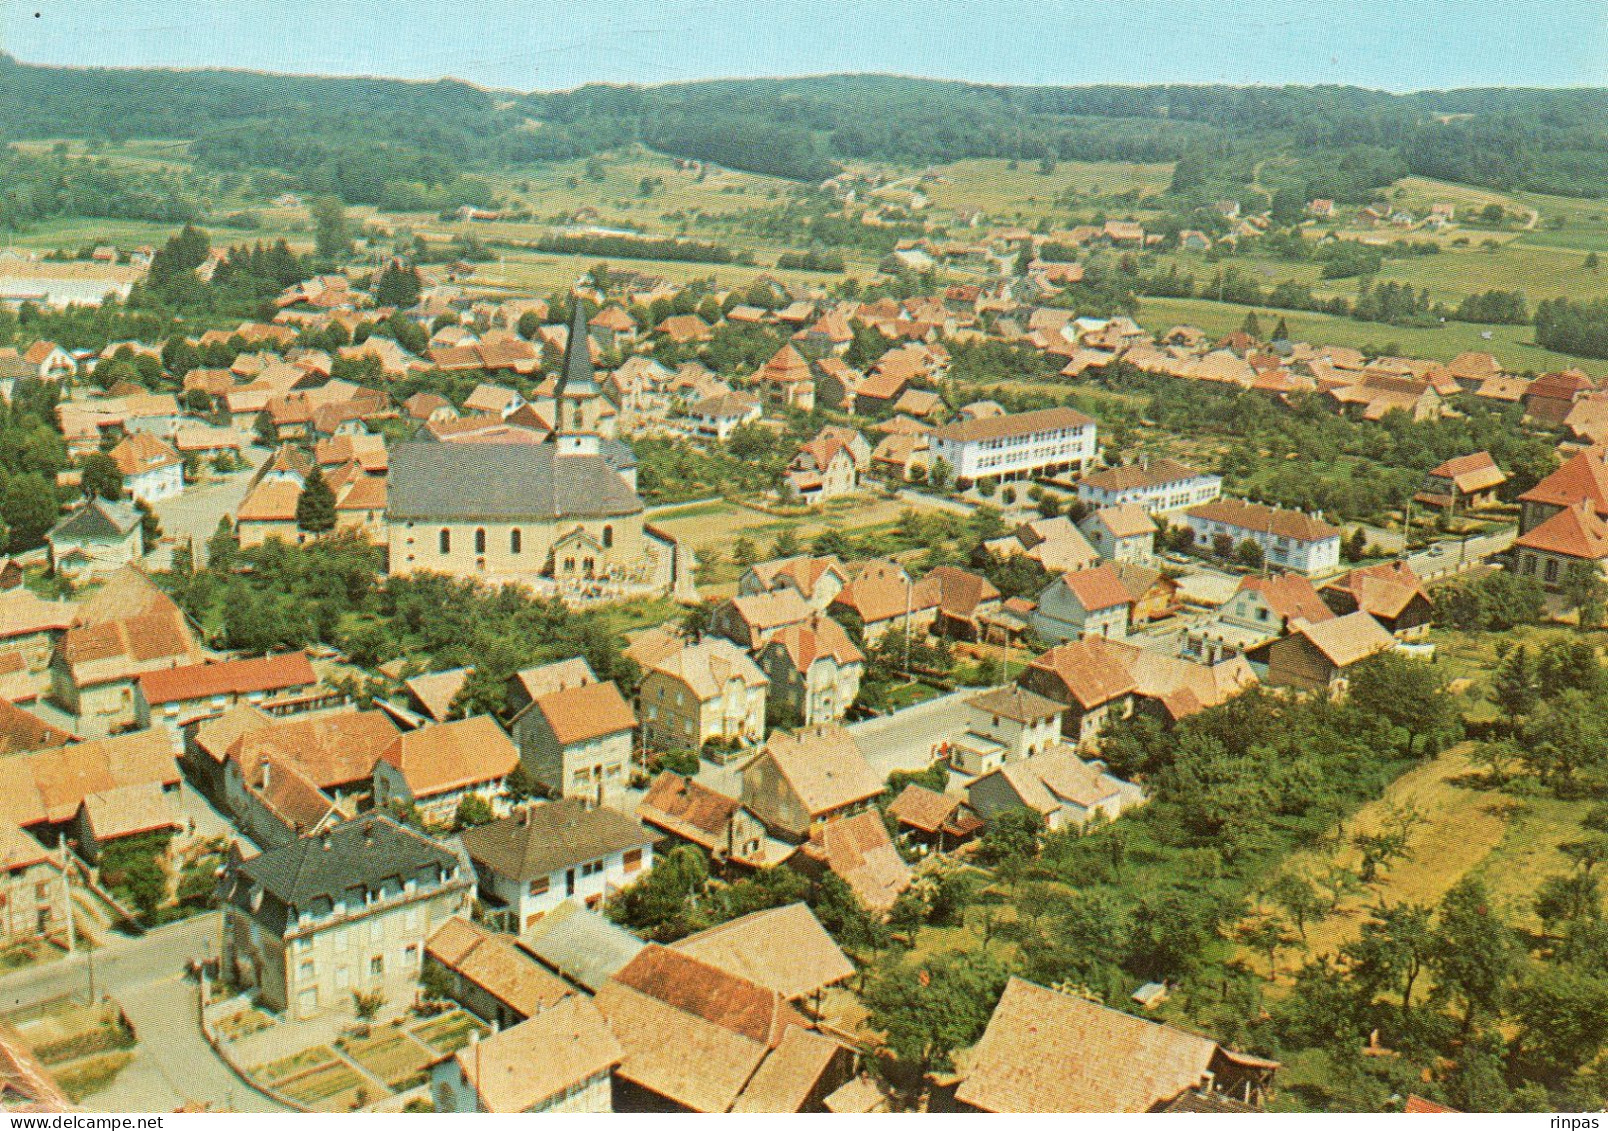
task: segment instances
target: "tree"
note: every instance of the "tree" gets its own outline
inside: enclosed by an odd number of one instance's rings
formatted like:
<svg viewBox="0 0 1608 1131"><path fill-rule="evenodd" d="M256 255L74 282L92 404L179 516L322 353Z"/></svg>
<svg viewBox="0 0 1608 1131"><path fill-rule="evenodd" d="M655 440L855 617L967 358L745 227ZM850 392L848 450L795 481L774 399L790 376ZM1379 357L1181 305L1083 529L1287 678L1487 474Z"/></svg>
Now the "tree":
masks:
<svg viewBox="0 0 1608 1131"><path fill-rule="evenodd" d="M1213 536L1211 543L1214 555L1220 559L1227 560L1233 556L1235 547L1232 537L1225 533L1220 533Z"/></svg>
<svg viewBox="0 0 1608 1131"><path fill-rule="evenodd" d="M1043 815L1025 806L1018 806L995 814L989 821L980 842L981 856L987 861L996 865L1029 860L1037 854L1044 825Z"/></svg>
<svg viewBox="0 0 1608 1131"><path fill-rule="evenodd" d="M789 558L799 553L800 547L797 535L791 527L784 527L777 535L773 543L771 553L773 559Z"/></svg>
<svg viewBox="0 0 1608 1131"><path fill-rule="evenodd" d="M1405 755L1410 758L1414 755L1417 738L1422 734L1432 734L1454 728L1459 717L1456 705L1446 691L1437 669L1428 664L1391 650L1377 653L1354 665L1349 678L1350 703L1366 716L1381 720L1388 726L1404 731L1406 735Z"/></svg>
<svg viewBox="0 0 1608 1131"><path fill-rule="evenodd" d="M950 1067L952 1053L976 1042L985 1028L1009 977L1006 968L985 951L942 955L916 965L894 961L875 968L868 977L863 999L868 1009L867 1024L883 1034L886 1047L922 1081L930 1070Z"/></svg>
<svg viewBox="0 0 1608 1131"><path fill-rule="evenodd" d="M734 563L744 569L754 564L758 559L757 550L752 541L745 536L739 535L733 542L731 554Z"/></svg>
<svg viewBox="0 0 1608 1131"><path fill-rule="evenodd" d="M1488 892L1479 880L1465 877L1452 887L1442 899L1428 957L1439 990L1456 1001L1463 1003L1462 1029L1465 1035L1471 1032L1482 1011L1493 1014L1502 1010L1508 990L1522 956L1511 929L1494 915Z"/></svg>
<svg viewBox="0 0 1608 1131"><path fill-rule="evenodd" d="M1256 311L1248 311L1241 325L1240 330L1254 341L1261 342L1262 334L1260 322Z"/></svg>
<svg viewBox="0 0 1608 1131"><path fill-rule="evenodd" d="M375 281L373 292L376 305L404 310L417 305L422 286L421 280L416 268L392 261L386 265Z"/></svg>
<svg viewBox="0 0 1608 1131"><path fill-rule="evenodd" d="M1235 559L1240 565L1253 570L1261 568L1264 562L1264 552L1260 544L1251 539L1245 539L1239 543L1234 552Z"/></svg>
<svg viewBox="0 0 1608 1131"><path fill-rule="evenodd" d="M121 499L123 491L123 476L115 461L106 453L96 452L84 458L82 466L81 489L86 499L100 499L115 501Z"/></svg>
<svg viewBox="0 0 1608 1131"><path fill-rule="evenodd" d="M1513 1061L1557 1083L1595 1060L1608 1042L1608 978L1568 968L1533 966L1515 989L1510 1013L1520 1029L1512 1053Z"/></svg>
<svg viewBox="0 0 1608 1131"><path fill-rule="evenodd" d="M316 198L310 207L315 229L315 253L319 258L329 260L338 259L350 253L352 238L350 224L341 199L331 193Z"/></svg>
<svg viewBox="0 0 1608 1131"><path fill-rule="evenodd" d="M239 543L230 518L227 514L220 517L217 528L206 544L206 557L208 570L219 573L227 573L232 569L239 550Z"/></svg>
<svg viewBox="0 0 1608 1131"><path fill-rule="evenodd" d="M162 348L162 363L167 372L177 377L181 377L201 365L200 351L184 337L176 334L168 338Z"/></svg>
<svg viewBox="0 0 1608 1131"><path fill-rule="evenodd" d="M156 546L157 542L161 539L163 531L159 517L153 507L143 499L136 499L134 505L140 517L141 532L144 544L148 549Z"/></svg>
<svg viewBox="0 0 1608 1131"><path fill-rule="evenodd" d="M1272 341L1276 342L1287 342L1291 340L1289 328L1285 318L1281 316L1278 320L1274 332Z"/></svg>
<svg viewBox="0 0 1608 1131"><path fill-rule="evenodd" d="M695 906L709 883L708 865L703 853L695 847L682 845L655 859L654 866L647 876L630 886L608 905L609 917L658 941L671 942L699 928Z"/></svg>
<svg viewBox="0 0 1608 1131"><path fill-rule="evenodd" d="M1561 593L1567 603L1578 610L1578 622L1581 629L1599 627L1603 619L1605 606L1608 602L1608 583L1595 565L1572 561L1566 569L1560 587Z"/></svg>
<svg viewBox="0 0 1608 1131"><path fill-rule="evenodd" d="M1342 544L1342 552L1346 561L1353 563L1359 562L1366 556L1367 544L1366 531L1359 525Z"/></svg>
<svg viewBox="0 0 1608 1131"><path fill-rule="evenodd" d="M1307 877L1291 872L1283 872L1271 886L1267 895L1290 918L1304 942L1306 938L1308 923L1320 917L1324 911L1324 902L1311 881Z"/></svg>
<svg viewBox="0 0 1608 1131"><path fill-rule="evenodd" d="M454 825L455 830L459 831L488 824L495 820L495 815L486 800L477 794L470 793L463 797L458 806L455 814Z"/></svg>
<svg viewBox="0 0 1608 1131"><path fill-rule="evenodd" d="M1262 916L1241 924L1235 932L1238 941L1265 956L1268 964L1268 980L1273 980L1277 974L1277 956L1279 951L1293 945L1296 939L1285 922L1277 916Z"/></svg>
<svg viewBox="0 0 1608 1131"><path fill-rule="evenodd" d="M1569 874L1549 876L1543 881L1536 894L1534 909L1545 930L1551 931L1558 927L1565 927L1587 919L1593 919L1602 917L1602 895L1598 879L1588 871L1577 871Z"/></svg>
<svg viewBox="0 0 1608 1131"><path fill-rule="evenodd" d="M1359 878L1364 885L1374 882L1380 869L1388 866L1395 861L1410 858L1409 846L1412 830L1427 819L1411 804L1390 808L1374 832L1354 834L1351 844L1363 855Z"/></svg>
<svg viewBox="0 0 1608 1131"><path fill-rule="evenodd" d="M1370 919L1363 923L1358 938L1340 948L1349 963L1349 976L1369 1001L1383 992L1399 996L1401 1014L1404 1018L1409 1014L1414 988L1429 959L1433 938L1431 908L1406 903L1393 906L1381 906L1370 910Z"/></svg>
<svg viewBox="0 0 1608 1131"><path fill-rule="evenodd" d="M354 1013L359 1021L365 1023L372 1022L384 1004L385 998L383 991L375 990L370 992L358 991L353 992L353 999Z"/></svg>
<svg viewBox="0 0 1608 1131"><path fill-rule="evenodd" d="M1597 272L1601 263L1597 252L1589 252L1586 257L1583 264L1586 269L1593 272Z"/></svg>
<svg viewBox="0 0 1608 1131"><path fill-rule="evenodd" d="M1492 677L1488 696L1510 723L1514 723L1531 712L1539 700L1542 688L1535 656L1526 644L1520 642L1502 656Z"/></svg>
<svg viewBox="0 0 1608 1131"><path fill-rule="evenodd" d="M933 461L927 476L928 483L934 490L941 493L947 491L953 481L953 467L944 459L940 457Z"/></svg>
<svg viewBox="0 0 1608 1131"><path fill-rule="evenodd" d="M296 503L295 514L298 529L313 534L320 534L332 530L336 524L335 495L323 477L320 469L316 465L307 478Z"/></svg>

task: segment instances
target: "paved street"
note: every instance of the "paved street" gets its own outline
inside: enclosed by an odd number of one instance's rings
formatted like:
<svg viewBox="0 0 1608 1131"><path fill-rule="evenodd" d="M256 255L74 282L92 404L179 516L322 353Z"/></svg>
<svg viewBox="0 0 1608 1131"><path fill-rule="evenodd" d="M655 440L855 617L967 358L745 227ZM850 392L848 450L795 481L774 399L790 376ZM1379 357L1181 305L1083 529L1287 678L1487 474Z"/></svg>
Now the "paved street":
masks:
<svg viewBox="0 0 1608 1131"><path fill-rule="evenodd" d="M161 522L164 538L179 542L193 538L198 566L205 564L205 544L215 531L221 516L235 514L249 487L255 470L272 455L269 449L252 446L241 451L250 467L208 484L189 488L181 495L157 502L154 508ZM152 569L166 569L171 560L171 545L164 543L147 556L146 563Z"/></svg>
<svg viewBox="0 0 1608 1131"><path fill-rule="evenodd" d="M1461 539L1453 538L1443 540L1422 551L1410 555L1408 562L1417 575L1426 581L1456 573L1479 564L1482 560L1504 552L1511 546L1517 535L1517 527L1507 527L1494 533L1467 538L1466 547Z"/></svg>
<svg viewBox="0 0 1608 1131"><path fill-rule="evenodd" d="M851 724L847 728L857 741L873 768L884 778L897 770L918 771L932 764L934 744L955 738L965 730L967 719L966 700L977 693L977 689L963 689L890 715Z"/></svg>
<svg viewBox="0 0 1608 1131"><path fill-rule="evenodd" d="M199 1029L196 985L183 977L187 961L217 953L221 915L215 912L157 929L137 939L116 938L94 954L94 993L119 1000L140 1038L133 1059L109 1088L85 1101L91 1110L139 1112L170 1111L188 1102L242 1111L273 1112L288 1110L243 1085L207 1044ZM70 993L89 989L88 957L81 953L44 966L15 972L0 978L0 1008L13 1009Z"/></svg>

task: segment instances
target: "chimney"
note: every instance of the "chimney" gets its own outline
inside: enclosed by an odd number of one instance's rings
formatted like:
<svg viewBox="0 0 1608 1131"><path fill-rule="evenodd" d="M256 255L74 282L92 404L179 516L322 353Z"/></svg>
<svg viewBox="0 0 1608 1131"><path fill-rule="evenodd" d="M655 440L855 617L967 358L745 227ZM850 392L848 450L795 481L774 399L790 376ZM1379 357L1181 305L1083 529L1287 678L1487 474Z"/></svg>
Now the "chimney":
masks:
<svg viewBox="0 0 1608 1131"><path fill-rule="evenodd" d="M260 789L265 791L269 788L271 779L271 763L265 758L260 767Z"/></svg>
<svg viewBox="0 0 1608 1131"><path fill-rule="evenodd" d="M320 834L321 847L323 851L328 852L332 850L331 837L329 830L327 828Z"/></svg>

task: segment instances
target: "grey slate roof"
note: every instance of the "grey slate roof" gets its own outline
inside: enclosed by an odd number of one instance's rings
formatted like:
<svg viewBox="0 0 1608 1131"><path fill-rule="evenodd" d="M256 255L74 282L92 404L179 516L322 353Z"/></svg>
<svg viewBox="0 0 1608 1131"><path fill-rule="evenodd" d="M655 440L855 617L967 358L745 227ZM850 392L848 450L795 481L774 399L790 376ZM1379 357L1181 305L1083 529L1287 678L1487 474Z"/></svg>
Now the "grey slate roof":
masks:
<svg viewBox="0 0 1608 1131"><path fill-rule="evenodd" d="M423 835L404 828L388 817L371 815L344 822L319 835L304 837L239 864L239 875L265 892L263 911L270 929L282 930L288 917L283 908L309 909L324 900L336 905L363 890L398 890L411 878L422 887L435 885L460 865L460 859L446 848ZM232 896L237 900L248 897L248 892L238 885Z"/></svg>
<svg viewBox="0 0 1608 1131"><path fill-rule="evenodd" d="M572 316L568 334L558 394L559 398L578 396L597 395L600 391L596 381L590 352L589 319L585 300L575 295L572 305Z"/></svg>
<svg viewBox="0 0 1608 1131"><path fill-rule="evenodd" d="M502 876L522 881L537 878L627 849L650 846L657 837L634 819L607 808L588 808L581 802L569 798L535 805L503 819L463 832L461 839L465 849L476 865L485 867Z"/></svg>
<svg viewBox="0 0 1608 1131"><path fill-rule="evenodd" d="M629 931L567 899L520 937L519 945L560 975L594 993L643 949L647 944Z"/></svg>
<svg viewBox="0 0 1608 1131"><path fill-rule="evenodd" d="M644 503L601 455L558 455L554 444L469 444L416 442L397 445L390 453L387 515L391 519L525 520L542 521L571 517L611 517L642 513Z"/></svg>
<svg viewBox="0 0 1608 1131"><path fill-rule="evenodd" d="M140 513L131 505L95 499L67 516L49 532L48 539L53 542L120 541L141 521Z"/></svg>

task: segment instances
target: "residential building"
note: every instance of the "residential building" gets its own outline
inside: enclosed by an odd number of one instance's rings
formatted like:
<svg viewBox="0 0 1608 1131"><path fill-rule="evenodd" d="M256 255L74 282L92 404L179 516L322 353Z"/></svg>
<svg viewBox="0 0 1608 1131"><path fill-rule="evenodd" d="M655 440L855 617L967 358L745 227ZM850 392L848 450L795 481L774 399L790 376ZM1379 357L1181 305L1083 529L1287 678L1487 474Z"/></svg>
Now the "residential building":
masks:
<svg viewBox="0 0 1608 1131"><path fill-rule="evenodd" d="M91 499L59 521L46 535L51 569L75 581L90 579L139 562L145 552L141 515L133 505Z"/></svg>
<svg viewBox="0 0 1608 1131"><path fill-rule="evenodd" d="M625 1056L616 1071L616 1107L629 1110L775 1113L824 1110L824 1100L853 1076L854 1056L848 1048L808 1028L808 1020L779 993L676 949L650 944L610 978L593 999L621 1043Z"/></svg>
<svg viewBox="0 0 1608 1131"><path fill-rule="evenodd" d="M1572 568L1584 567L1608 576L1608 520L1595 510L1590 499L1582 499L1578 504L1558 511L1521 535L1514 542L1512 554L1519 576L1537 580L1548 589L1555 591L1562 588Z"/></svg>
<svg viewBox="0 0 1608 1131"><path fill-rule="evenodd" d="M950 744L949 761L962 773L972 776L988 773L1007 763L1034 757L1060 740L1063 704L1017 685L1009 685L980 693L967 700L967 731Z"/></svg>
<svg viewBox="0 0 1608 1131"><path fill-rule="evenodd" d="M1154 543L1158 528L1143 508L1133 502L1100 508L1089 513L1078 527L1104 561L1146 565L1154 559Z"/></svg>
<svg viewBox="0 0 1608 1131"><path fill-rule="evenodd" d="M871 767L851 734L839 725L819 725L773 734L758 757L742 768L742 804L776 835L799 842L808 837L812 828L835 817L851 815L867 807L883 789L882 779Z"/></svg>
<svg viewBox="0 0 1608 1131"><path fill-rule="evenodd" d="M1078 480L1078 499L1095 508L1133 504L1152 514L1164 514L1215 501L1221 494L1221 476L1205 474L1188 465L1172 460L1163 459L1093 472Z"/></svg>
<svg viewBox="0 0 1608 1131"><path fill-rule="evenodd" d="M724 443L738 427L760 420L764 408L759 400L744 392L734 391L720 394L701 400L687 410L695 435Z"/></svg>
<svg viewBox="0 0 1608 1131"><path fill-rule="evenodd" d="M516 717L539 698L558 692L599 682L585 657L572 657L516 672L508 681L506 692L508 708Z"/></svg>
<svg viewBox="0 0 1608 1131"><path fill-rule="evenodd" d="M1273 642L1267 648L1267 684L1333 696L1343 695L1347 685L1347 674L1352 667L1373 655L1396 647L1396 639L1365 611L1360 611L1314 624L1301 624L1287 636Z"/></svg>
<svg viewBox="0 0 1608 1131"><path fill-rule="evenodd" d="M706 637L694 643L680 643L645 664L637 703L646 741L659 749L698 749L713 741L746 745L764 740L768 682L763 672L743 650L724 638Z"/></svg>
<svg viewBox="0 0 1608 1131"><path fill-rule="evenodd" d="M1333 572L1339 567L1341 532L1317 515L1233 499L1224 499L1187 510L1186 520L1199 546L1210 549L1219 536L1227 536L1236 548L1245 541L1254 542L1261 550L1265 561L1271 565L1314 577Z"/></svg>
<svg viewBox="0 0 1608 1131"><path fill-rule="evenodd" d="M990 553L1007 558L1020 554L1037 562L1050 573L1061 573L1082 570L1097 565L1101 560L1078 527L1063 515L1048 519L1039 519L1023 524L1007 535L987 541L985 545Z"/></svg>
<svg viewBox="0 0 1608 1131"><path fill-rule="evenodd" d="M520 948L534 956L546 967L589 994L596 994L613 975L635 958L647 945L642 939L575 901L567 899L518 936Z"/></svg>
<svg viewBox="0 0 1608 1131"><path fill-rule="evenodd" d="M764 825L736 800L691 779L664 770L654 779L635 811L640 820L675 839L702 848L719 865L730 859L755 866L766 863L766 831Z"/></svg>
<svg viewBox="0 0 1608 1131"><path fill-rule="evenodd" d="M1000 480L1047 476L1069 471L1082 471L1097 457L1096 421L1072 409L1063 407L978 419L957 421L934 431L929 438L933 463L942 458L949 466L958 485L968 486L982 479Z"/></svg>
<svg viewBox="0 0 1608 1131"><path fill-rule="evenodd" d="M1418 576L1406 562L1395 561L1355 569L1323 588L1320 595L1336 615L1343 616L1360 610L1368 613L1398 640L1408 641L1421 639L1428 634L1434 616L1434 603Z"/></svg>
<svg viewBox="0 0 1608 1131"><path fill-rule="evenodd" d="M1553 472L1520 496L1520 536L1527 534L1561 511L1586 505L1597 517L1608 517L1608 452L1582 451L1567 459Z"/></svg>
<svg viewBox="0 0 1608 1131"><path fill-rule="evenodd" d="M1027 806L1042 816L1049 831L1067 827L1081 827L1093 820L1115 820L1124 812L1147 801L1142 789L1107 772L1103 762L1084 762L1071 746L1055 745L1031 758L1008 763L973 780L966 788L967 805L985 822L1002 813Z"/></svg>
<svg viewBox="0 0 1608 1131"><path fill-rule="evenodd" d="M811 607L794 588L783 586L775 590L749 596L737 596L720 603L710 614L709 630L752 652L759 652L783 629L805 623L814 615Z"/></svg>
<svg viewBox="0 0 1608 1131"><path fill-rule="evenodd" d="M856 972L853 963L830 936L807 904L799 902L757 911L693 934L671 944L673 949L776 992L789 1002L818 1001L825 990L847 980Z"/></svg>
<svg viewBox="0 0 1608 1131"><path fill-rule="evenodd" d="M893 559L877 559L859 564L848 584L833 598L830 608L835 615L850 614L857 617L862 628L862 637L869 644L874 644L891 632L912 636L929 630L936 621L941 593L941 581L930 577L916 581Z"/></svg>
<svg viewBox="0 0 1608 1131"><path fill-rule="evenodd" d="M629 784L636 716L614 682L591 682L542 694L515 717L512 728L526 772L549 796L578 799L596 804L615 804Z"/></svg>
<svg viewBox="0 0 1608 1131"><path fill-rule="evenodd" d="M375 806L411 806L426 825L451 826L463 802L475 796L495 813L505 810L504 787L507 778L519 764L519 751L494 718L484 715L403 731L372 766Z"/></svg>
<svg viewBox="0 0 1608 1131"><path fill-rule="evenodd" d="M216 715L243 703L268 711L298 707L320 682L304 651L255 658L188 665L145 672L135 682L135 723L142 728L160 723L176 730Z"/></svg>
<svg viewBox="0 0 1608 1131"><path fill-rule="evenodd" d="M66 932L70 895L59 857L15 824L0 822L0 939L8 944L25 939L54 939Z"/></svg>
<svg viewBox="0 0 1608 1131"><path fill-rule="evenodd" d="M410 708L432 722L443 723L451 718L453 704L474 669L470 667L461 667L443 671L429 672L404 680L402 686Z"/></svg>
<svg viewBox="0 0 1608 1131"><path fill-rule="evenodd" d="M929 571L925 580L936 581L939 589L939 605L934 630L938 635L960 640L977 641L990 639L1003 603L1002 595L996 586L982 575L952 566L938 566Z"/></svg>
<svg viewBox="0 0 1608 1131"><path fill-rule="evenodd" d="M1102 565L1091 568L1062 574L1038 594L1036 608L1031 617L1032 629L1047 639L1055 641L1075 640L1093 636L1122 640L1128 633L1131 596L1111 566Z"/></svg>
<svg viewBox="0 0 1608 1131"><path fill-rule="evenodd" d="M790 864L808 873L831 872L844 882L867 909L877 915L885 917L899 897L914 882L914 872L900 855L879 812L867 807L851 814L833 816L812 826L807 840L790 860Z"/></svg>
<svg viewBox="0 0 1608 1131"><path fill-rule="evenodd" d="M848 712L858 695L865 662L864 653L855 645L845 629L831 618L816 612L802 622L786 625L772 634L756 658L770 683L770 703L782 706L803 726L836 722Z"/></svg>
<svg viewBox="0 0 1608 1131"><path fill-rule="evenodd" d="M739 580L739 594L748 596L788 589L795 591L817 612L825 611L849 580L851 573L835 555L820 557L802 555L752 565L745 570Z"/></svg>
<svg viewBox="0 0 1608 1131"><path fill-rule="evenodd" d="M936 792L911 782L888 807L887 812L898 824L902 840L919 844L939 852L947 851L971 839L984 828L984 823L969 807L961 795Z"/></svg>
<svg viewBox="0 0 1608 1131"><path fill-rule="evenodd" d="M954 1099L967 1110L998 1113L1141 1113L1159 1110L1190 1094L1222 1095L1255 1107L1269 1088L1279 1063L1230 1050L1210 1039L1107 1007L1081 997L1011 977L983 1035L965 1059L965 1070Z"/></svg>
<svg viewBox="0 0 1608 1131"><path fill-rule="evenodd" d="M577 800L563 799L530 805L493 823L466 830L460 839L475 868L480 898L489 919L521 933L568 898L594 909L610 894L635 882L652 869L654 836L635 820L607 807L592 808Z"/></svg>
<svg viewBox="0 0 1608 1131"><path fill-rule="evenodd" d="M425 969L438 969L448 977L450 998L497 1029L506 1029L553 1007L573 993L569 985L519 948L513 936L491 931L464 917L449 918L426 942Z"/></svg>
<svg viewBox="0 0 1608 1131"><path fill-rule="evenodd" d="M588 998L572 994L534 1016L461 1049L431 1065L430 1088L435 1111L465 1113L612 1113L613 1071L619 1066L624 1053L606 1018Z"/></svg>
<svg viewBox="0 0 1608 1131"><path fill-rule="evenodd" d="M1414 501L1435 509L1472 511L1486 508L1498 503L1498 490L1508 479L1488 452L1481 451L1468 455L1449 459L1427 473L1422 489L1414 495Z"/></svg>
<svg viewBox="0 0 1608 1131"><path fill-rule="evenodd" d="M122 476L124 493L134 499L151 503L179 495L184 487L183 458L168 442L144 432L133 432L116 444L108 454Z"/></svg>
<svg viewBox="0 0 1608 1131"><path fill-rule="evenodd" d="M467 912L472 881L456 855L436 842L381 815L368 815L229 864L222 883L225 918L222 967L227 980L254 993L265 1007L305 1019L351 1009L354 992L379 993L392 1003L412 1000L421 970L426 942L447 919Z"/></svg>
<svg viewBox="0 0 1608 1131"><path fill-rule="evenodd" d="M1284 635L1303 623L1316 623L1331 619L1335 614L1306 576L1294 573L1282 573L1269 576L1253 575L1242 578L1234 593L1213 617L1195 622L1187 627L1183 641L1183 651L1186 656L1213 663L1230 656L1256 652L1272 640Z"/></svg>

